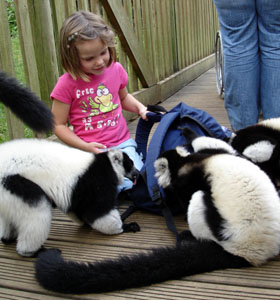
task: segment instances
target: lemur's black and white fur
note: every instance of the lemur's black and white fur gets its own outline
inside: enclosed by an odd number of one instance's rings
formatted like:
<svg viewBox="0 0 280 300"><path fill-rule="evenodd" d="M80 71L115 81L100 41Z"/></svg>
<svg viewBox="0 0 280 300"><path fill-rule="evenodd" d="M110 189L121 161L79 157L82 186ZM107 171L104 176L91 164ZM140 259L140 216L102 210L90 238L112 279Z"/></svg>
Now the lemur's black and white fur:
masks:
<svg viewBox="0 0 280 300"><path fill-rule="evenodd" d="M124 225L115 206L115 202L117 195L117 186L123 182L124 176L133 180L138 173L129 157L120 150L112 150L96 155L66 146L60 143L36 139L21 139L11 141L0 145L0 239L5 243L17 239L17 253L23 256L33 256L41 247L47 238L49 233L52 215L52 206L56 206L75 220L89 225L94 229L106 234L116 234L126 231L139 231L138 225L134 223ZM35 130L46 131L52 128L52 115L49 109L29 90L18 83L15 79L8 77L4 73L0 73L0 100L14 111L22 119Z"/></svg>
<svg viewBox="0 0 280 300"><path fill-rule="evenodd" d="M191 154L181 147L162 153L155 163L156 175L159 184L164 190L169 201L184 202L187 208L186 214L189 225L190 232L185 234L186 241L175 247L155 249L149 253L122 257L116 260L108 260L87 264L64 260L59 251L54 248L40 254L35 266L37 280L45 288L53 291L65 293L75 293L106 292L110 291L143 286L171 279L177 279L184 276L226 268L237 268L260 265L279 254L280 248L280 204L277 192L269 177L257 166L246 159L236 156L235 150L225 142L207 137L194 138L192 143L195 153Z"/></svg>
<svg viewBox="0 0 280 300"><path fill-rule="evenodd" d="M280 184L280 118L274 118L266 120L254 125L239 130L234 134L231 140L231 145L241 154L259 166L263 170L266 172L276 186Z"/></svg>

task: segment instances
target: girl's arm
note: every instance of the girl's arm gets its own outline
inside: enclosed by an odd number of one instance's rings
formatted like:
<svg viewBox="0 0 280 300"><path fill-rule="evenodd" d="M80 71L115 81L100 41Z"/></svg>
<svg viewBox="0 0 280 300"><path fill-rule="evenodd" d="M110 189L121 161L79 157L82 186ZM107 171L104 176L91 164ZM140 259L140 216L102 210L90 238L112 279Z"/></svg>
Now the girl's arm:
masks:
<svg viewBox="0 0 280 300"><path fill-rule="evenodd" d="M57 137L63 142L68 145L79 149L85 151L89 152L98 153L102 151L99 149L105 149L106 147L99 143L91 142L93 143L88 143L79 138L67 125L67 121L69 114L70 109L70 105L54 99L52 107L52 112L54 116L55 123L54 132Z"/></svg>
<svg viewBox="0 0 280 300"><path fill-rule="evenodd" d="M146 115L147 111L147 107L137 100L135 97L128 93L127 88L125 87L119 91L119 94L123 109L133 113L139 114L143 120L147 119Z"/></svg>

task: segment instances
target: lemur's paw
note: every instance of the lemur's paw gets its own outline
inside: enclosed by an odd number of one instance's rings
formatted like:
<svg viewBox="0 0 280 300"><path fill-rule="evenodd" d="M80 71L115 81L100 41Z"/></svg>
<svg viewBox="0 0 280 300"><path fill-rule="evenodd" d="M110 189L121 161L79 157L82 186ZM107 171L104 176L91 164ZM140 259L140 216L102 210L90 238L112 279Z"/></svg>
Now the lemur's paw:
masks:
<svg viewBox="0 0 280 300"><path fill-rule="evenodd" d="M134 222L130 222L132 223L125 224L124 223L122 227L123 231L124 232L136 232L140 231L140 225L139 227L138 223Z"/></svg>
<svg viewBox="0 0 280 300"><path fill-rule="evenodd" d="M190 243L198 241L196 239L189 230L185 230L181 232L178 235L177 245L180 246L178 245L190 244Z"/></svg>
<svg viewBox="0 0 280 300"><path fill-rule="evenodd" d="M1 238L2 243L5 244L11 244L16 241L16 238L3 238L5 237Z"/></svg>

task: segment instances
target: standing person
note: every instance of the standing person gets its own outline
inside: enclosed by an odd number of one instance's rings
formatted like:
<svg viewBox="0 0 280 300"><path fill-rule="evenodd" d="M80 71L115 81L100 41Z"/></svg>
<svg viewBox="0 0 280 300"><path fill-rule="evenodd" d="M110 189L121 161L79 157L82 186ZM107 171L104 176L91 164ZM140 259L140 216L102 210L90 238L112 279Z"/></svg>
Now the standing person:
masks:
<svg viewBox="0 0 280 300"><path fill-rule="evenodd" d="M122 113L122 109L138 114L145 120L147 110L145 106L128 93L126 86L128 81L128 76L121 64L117 63L114 45L114 33L100 16L86 11L78 11L65 20L60 31L60 53L62 65L66 72L59 79L51 94L51 98L53 101L52 110L55 120L54 132L59 139L68 145L86 151L96 153L115 147L120 148L129 155L134 162L135 167L140 170L143 164L141 159L136 150L137 145L130 135L125 119ZM126 178L123 186L120 190L131 188L133 183ZM73 127L73 132L67 125L68 120Z"/></svg>
<svg viewBox="0 0 280 300"><path fill-rule="evenodd" d="M262 112L264 119L275 117L280 117L280 0L236 0L232 1L224 0L214 0L218 15L223 45L224 55L225 105L233 131L249 126L258 122L260 112Z"/></svg>

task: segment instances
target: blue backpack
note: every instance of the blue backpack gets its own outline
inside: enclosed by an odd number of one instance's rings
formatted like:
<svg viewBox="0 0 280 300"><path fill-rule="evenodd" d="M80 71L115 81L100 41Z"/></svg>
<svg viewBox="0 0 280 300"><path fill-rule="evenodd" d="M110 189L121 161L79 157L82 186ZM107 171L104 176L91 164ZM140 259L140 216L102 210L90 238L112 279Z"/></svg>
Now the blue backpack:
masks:
<svg viewBox="0 0 280 300"><path fill-rule="evenodd" d="M208 136L218 138L227 141L231 137L232 131L222 126L210 115L204 111L187 105L181 102L168 112L162 106L148 106L148 110L152 112L147 114L148 120L139 119L137 126L135 139L138 146L137 151L143 158L144 165L141 170L136 183L132 189L127 192L133 204L123 215L123 219L127 218L133 211L139 209L165 216L166 220L172 218L169 216L185 213L179 206L165 207L164 198L164 194L158 185L155 176L154 162L162 152L173 149L177 146L187 145L188 142L182 134L182 128L187 127L200 136ZM152 128L155 123L159 123L153 134L148 147L147 147L150 134ZM191 152L193 149L187 149Z"/></svg>

